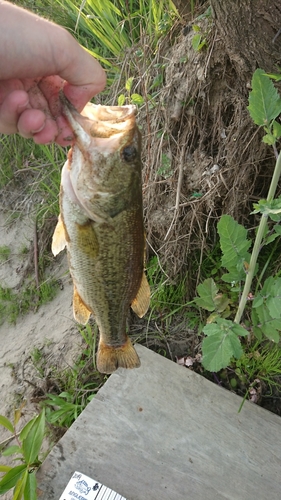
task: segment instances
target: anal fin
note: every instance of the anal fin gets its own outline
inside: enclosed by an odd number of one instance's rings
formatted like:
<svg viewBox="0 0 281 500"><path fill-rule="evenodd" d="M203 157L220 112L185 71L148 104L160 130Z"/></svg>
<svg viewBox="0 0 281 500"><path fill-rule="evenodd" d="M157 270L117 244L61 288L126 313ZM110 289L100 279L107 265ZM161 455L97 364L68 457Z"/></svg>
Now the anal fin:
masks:
<svg viewBox="0 0 281 500"><path fill-rule="evenodd" d="M123 345L116 347L105 344L103 341L100 341L97 354L97 368L99 372L109 374L115 371L118 367L129 368L129 369L136 368L140 366L140 361L138 355L131 342L128 337L126 341Z"/></svg>
<svg viewBox="0 0 281 500"><path fill-rule="evenodd" d="M59 215L58 220L52 239L52 252L55 257L58 253L59 253L65 248L66 244L65 232L63 222L61 216L62 215Z"/></svg>
<svg viewBox="0 0 281 500"><path fill-rule="evenodd" d="M73 300L73 314L76 321L81 324L86 325L90 317L91 313L91 312L82 300L76 288L77 287L74 287Z"/></svg>
<svg viewBox="0 0 281 500"><path fill-rule="evenodd" d="M142 280L137 294L131 305L131 306L133 310L140 318L144 316L146 313L149 307L150 301L150 289L145 273L143 273Z"/></svg>

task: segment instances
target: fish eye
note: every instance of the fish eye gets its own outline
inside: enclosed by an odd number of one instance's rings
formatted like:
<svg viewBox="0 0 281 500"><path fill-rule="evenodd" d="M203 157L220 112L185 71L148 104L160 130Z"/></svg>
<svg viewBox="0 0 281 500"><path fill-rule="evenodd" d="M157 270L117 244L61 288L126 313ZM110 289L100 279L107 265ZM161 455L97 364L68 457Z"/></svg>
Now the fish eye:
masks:
<svg viewBox="0 0 281 500"><path fill-rule="evenodd" d="M122 154L125 161L129 163L136 159L137 155L137 151L135 147L133 146L128 146L123 149Z"/></svg>

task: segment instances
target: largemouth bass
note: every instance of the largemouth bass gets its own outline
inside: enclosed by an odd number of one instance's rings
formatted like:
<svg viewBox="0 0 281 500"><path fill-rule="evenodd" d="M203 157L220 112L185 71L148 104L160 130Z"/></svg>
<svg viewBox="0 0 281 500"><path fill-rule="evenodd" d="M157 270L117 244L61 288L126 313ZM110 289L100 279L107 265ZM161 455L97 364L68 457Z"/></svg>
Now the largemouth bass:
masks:
<svg viewBox="0 0 281 500"><path fill-rule="evenodd" d="M150 295L149 286L144 273L144 260L145 238L142 207L141 162L140 156L141 146L140 133L136 124L136 106L107 106L88 104L83 111L83 115L79 114L66 99L62 98L63 113L72 129L75 138L62 171L60 197L60 216L53 236L52 249L55 256L66 247L70 272L74 283L73 310L75 319L82 324L86 324L92 313L98 326L100 335L97 357L97 369L103 373L111 373L119 367L134 368L140 365L138 356L126 333L126 322L130 306L141 317L145 314L149 306Z"/></svg>

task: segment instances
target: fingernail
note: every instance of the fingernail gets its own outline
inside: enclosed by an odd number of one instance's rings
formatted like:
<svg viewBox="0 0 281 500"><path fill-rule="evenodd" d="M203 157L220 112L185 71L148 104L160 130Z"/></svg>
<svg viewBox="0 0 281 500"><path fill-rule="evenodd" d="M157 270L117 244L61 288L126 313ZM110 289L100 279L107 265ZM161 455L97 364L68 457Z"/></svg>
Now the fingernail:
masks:
<svg viewBox="0 0 281 500"><path fill-rule="evenodd" d="M34 134L41 132L44 128L45 127L45 123L43 123L43 125L37 129L36 130L32 130L31 133Z"/></svg>
<svg viewBox="0 0 281 500"><path fill-rule="evenodd" d="M29 103L29 102L28 98L25 102L17 106L17 111L21 111L22 109L26 108L26 107Z"/></svg>
<svg viewBox="0 0 281 500"><path fill-rule="evenodd" d="M63 141L68 142L69 142L73 141L74 137L75 136L70 135L69 136L63 137Z"/></svg>

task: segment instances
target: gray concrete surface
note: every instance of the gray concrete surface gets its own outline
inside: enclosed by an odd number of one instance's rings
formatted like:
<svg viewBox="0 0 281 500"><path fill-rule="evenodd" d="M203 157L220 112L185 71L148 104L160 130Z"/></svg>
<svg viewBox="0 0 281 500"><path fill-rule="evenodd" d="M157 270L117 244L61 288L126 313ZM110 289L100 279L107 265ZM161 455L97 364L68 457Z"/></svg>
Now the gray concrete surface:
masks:
<svg viewBox="0 0 281 500"><path fill-rule="evenodd" d="M122 495L128 500L267 500L281 500L281 418L247 401L238 415L241 398L223 389L200 376L140 346L136 346L142 362L141 368L133 370L120 369L112 375L96 396L47 457L38 474L38 500L58 500L73 472L77 470L101 482Z"/></svg>

